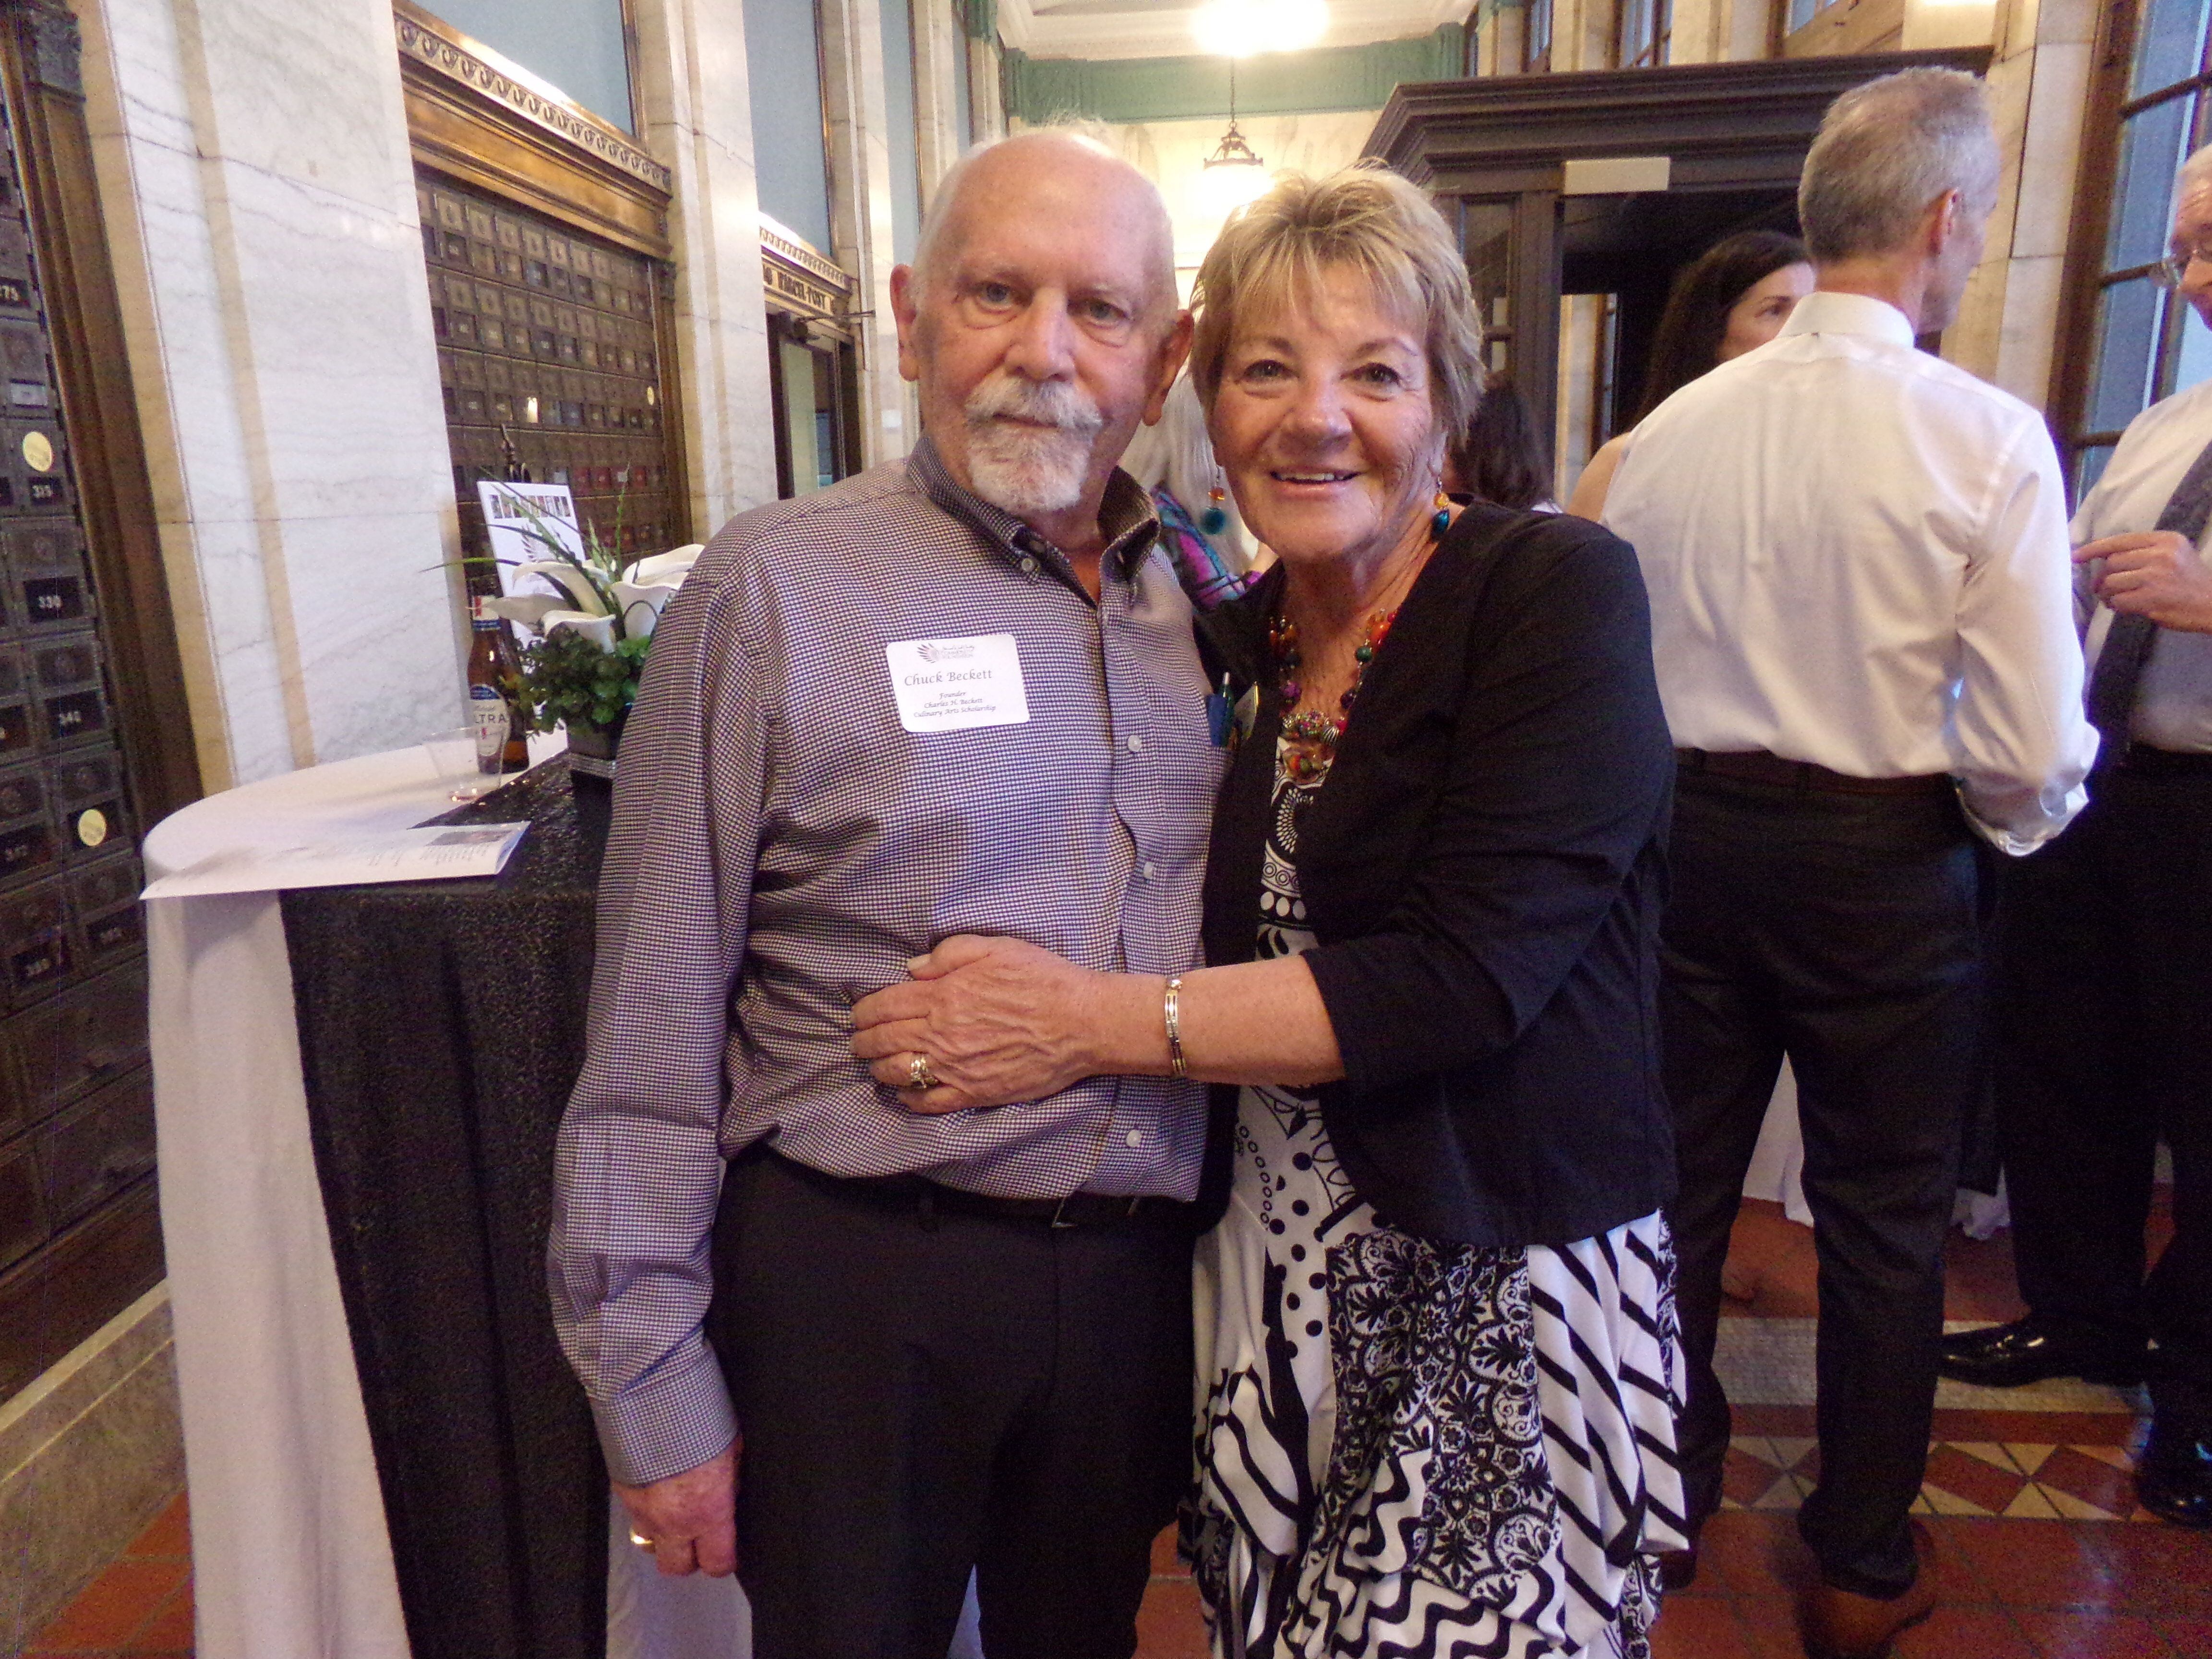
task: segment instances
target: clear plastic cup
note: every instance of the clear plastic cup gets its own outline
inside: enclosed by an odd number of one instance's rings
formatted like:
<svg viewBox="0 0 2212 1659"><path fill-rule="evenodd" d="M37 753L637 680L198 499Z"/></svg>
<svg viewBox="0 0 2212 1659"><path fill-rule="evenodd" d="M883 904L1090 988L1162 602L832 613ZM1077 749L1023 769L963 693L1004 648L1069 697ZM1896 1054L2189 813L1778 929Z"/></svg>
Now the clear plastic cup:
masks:
<svg viewBox="0 0 2212 1659"><path fill-rule="evenodd" d="M476 726L470 725L440 732L424 739L422 746L428 754L439 786L453 802L472 802L496 787L501 780L479 772Z"/></svg>

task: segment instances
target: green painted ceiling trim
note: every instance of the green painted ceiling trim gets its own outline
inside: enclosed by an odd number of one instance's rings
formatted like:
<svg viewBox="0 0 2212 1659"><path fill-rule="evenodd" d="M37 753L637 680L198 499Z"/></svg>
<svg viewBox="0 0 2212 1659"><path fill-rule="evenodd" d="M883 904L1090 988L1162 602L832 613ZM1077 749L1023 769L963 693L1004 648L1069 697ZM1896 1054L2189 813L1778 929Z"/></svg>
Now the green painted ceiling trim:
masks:
<svg viewBox="0 0 2212 1659"><path fill-rule="evenodd" d="M1012 49L1004 54L1002 82L1009 115L1032 124L1072 116L1116 123L1225 115L1228 106L1228 63L1222 57L1201 56L1101 60L1033 58ZM1459 78L1465 71L1465 27L1449 23L1425 36L1365 45L1258 56L1238 64L1237 105L1239 115L1290 114L1382 107L1399 83Z"/></svg>
<svg viewBox="0 0 2212 1659"><path fill-rule="evenodd" d="M981 40L995 40L997 31L997 0L958 0L964 31L969 38Z"/></svg>

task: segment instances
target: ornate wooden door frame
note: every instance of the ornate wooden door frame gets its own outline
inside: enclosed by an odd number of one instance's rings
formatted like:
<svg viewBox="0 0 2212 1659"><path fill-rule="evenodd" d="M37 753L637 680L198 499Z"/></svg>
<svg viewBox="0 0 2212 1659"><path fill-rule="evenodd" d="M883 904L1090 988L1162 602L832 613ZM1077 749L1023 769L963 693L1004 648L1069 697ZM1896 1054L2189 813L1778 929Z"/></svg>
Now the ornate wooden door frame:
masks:
<svg viewBox="0 0 2212 1659"><path fill-rule="evenodd" d="M1794 188L1820 118L1835 96L1867 80L1923 64L1984 73L1990 58L1987 47L1616 70L1486 77L1399 86L1379 118L1365 150L1430 191L1452 217L1471 201L1509 202L1514 209L1511 264L1512 371L1539 433L1553 429L1556 397L1561 250L1558 212L1568 161L1668 157L1670 191Z"/></svg>

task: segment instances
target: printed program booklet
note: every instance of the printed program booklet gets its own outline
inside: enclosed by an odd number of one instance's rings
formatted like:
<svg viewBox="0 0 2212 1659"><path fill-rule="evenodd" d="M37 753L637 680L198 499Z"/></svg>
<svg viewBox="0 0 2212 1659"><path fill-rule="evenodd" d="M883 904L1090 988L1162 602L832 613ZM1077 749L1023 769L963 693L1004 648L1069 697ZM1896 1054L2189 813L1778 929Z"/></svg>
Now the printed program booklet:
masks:
<svg viewBox="0 0 2212 1659"><path fill-rule="evenodd" d="M526 823L432 826L300 844L246 847L217 853L182 871L155 879L141 894L146 899L490 876L499 873L529 826Z"/></svg>

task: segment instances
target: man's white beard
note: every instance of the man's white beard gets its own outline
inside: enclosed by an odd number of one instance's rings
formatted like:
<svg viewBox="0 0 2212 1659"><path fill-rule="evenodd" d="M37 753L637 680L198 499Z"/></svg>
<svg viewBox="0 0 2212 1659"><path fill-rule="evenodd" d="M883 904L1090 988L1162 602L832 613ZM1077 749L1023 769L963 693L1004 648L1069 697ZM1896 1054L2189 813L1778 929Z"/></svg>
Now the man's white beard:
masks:
<svg viewBox="0 0 2212 1659"><path fill-rule="evenodd" d="M964 407L971 486L978 496L1008 513L1024 518L1066 511L1080 502L1091 468L1096 441L1106 422L1094 402L1067 382L1032 382L1001 370L977 386ZM1046 428L1016 424L1003 416L1048 423Z"/></svg>

